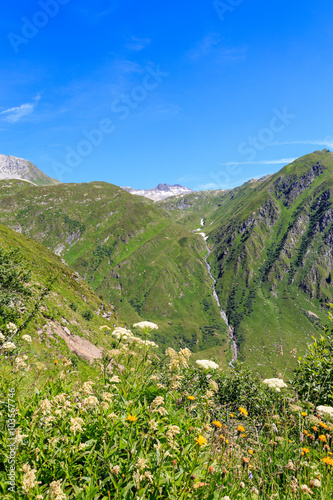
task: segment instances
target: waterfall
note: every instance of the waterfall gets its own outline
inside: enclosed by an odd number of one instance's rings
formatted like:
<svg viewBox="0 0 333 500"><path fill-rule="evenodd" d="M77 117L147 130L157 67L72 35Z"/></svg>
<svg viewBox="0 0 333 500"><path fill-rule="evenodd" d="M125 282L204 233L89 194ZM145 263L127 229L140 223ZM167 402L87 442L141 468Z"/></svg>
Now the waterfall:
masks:
<svg viewBox="0 0 333 500"><path fill-rule="evenodd" d="M207 250L207 254L205 258L206 267L209 275L213 283L213 296L219 308L221 317L227 326L228 328L228 333L230 338L232 342L233 350L233 356L231 361L228 365L233 366L233 363L237 360L238 354L238 349L237 344L235 339L234 328L229 324L227 316L225 312L222 308L216 291L216 281L212 274L210 264L208 263L208 259L211 252L206 241L207 237L204 233L199 233L204 238ZM204 220L205 219L201 218L201 226L205 225L204 224Z"/></svg>

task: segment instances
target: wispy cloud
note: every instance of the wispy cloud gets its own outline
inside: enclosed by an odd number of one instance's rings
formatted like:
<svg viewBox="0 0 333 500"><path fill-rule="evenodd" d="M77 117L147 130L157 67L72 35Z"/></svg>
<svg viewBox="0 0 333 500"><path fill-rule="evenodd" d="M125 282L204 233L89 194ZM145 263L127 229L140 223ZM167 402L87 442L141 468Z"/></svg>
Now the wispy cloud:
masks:
<svg viewBox="0 0 333 500"><path fill-rule="evenodd" d="M6 122L14 123L19 121L25 117L33 113L40 99L40 96L37 96L32 103L26 103L19 106L10 108L0 112L1 117L3 121L8 121Z"/></svg>
<svg viewBox="0 0 333 500"><path fill-rule="evenodd" d="M196 46L187 52L187 58L191 61L197 61L200 59L213 55L216 63L230 63L239 61L245 59L248 48L247 46L233 47L229 47L223 44L223 40L220 34L214 33L210 33L200 40Z"/></svg>
<svg viewBox="0 0 333 500"><path fill-rule="evenodd" d="M278 142L273 142L270 144L271 146L290 145L303 145L301 144L308 145L312 145L325 146L329 148L333 149L333 138L327 137L325 139L313 140L302 140L298 141Z"/></svg>
<svg viewBox="0 0 333 500"><path fill-rule="evenodd" d="M131 36L129 42L126 46L129 50L135 51L137 52L142 50L146 48L150 45L151 41L149 38L138 38L134 36Z"/></svg>
<svg viewBox="0 0 333 500"><path fill-rule="evenodd" d="M283 159L271 160L250 161L239 162L235 161L236 162L226 162L221 164L225 166L240 165L259 165L257 164L266 165L283 164L287 164L291 163L297 159L295 158L281 158Z"/></svg>

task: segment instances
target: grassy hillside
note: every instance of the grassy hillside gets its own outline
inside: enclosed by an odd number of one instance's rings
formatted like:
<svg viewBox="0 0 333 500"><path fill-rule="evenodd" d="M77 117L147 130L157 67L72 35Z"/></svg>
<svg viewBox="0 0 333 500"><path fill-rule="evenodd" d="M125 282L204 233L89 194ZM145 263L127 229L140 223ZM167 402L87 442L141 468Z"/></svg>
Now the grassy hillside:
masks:
<svg viewBox="0 0 333 500"><path fill-rule="evenodd" d="M208 242L212 247L211 261L216 278L218 295L231 323L235 327L241 351L241 358L257 366L282 368L285 364L282 357L276 358L280 344L287 351L297 348L302 352L311 335L319 329L325 317L325 304L332 301L333 227L332 193L333 185L333 154L325 150L305 156L285 167L276 174L260 181L247 183L240 189L215 212L206 219L206 231L209 235Z"/></svg>
<svg viewBox="0 0 333 500"><path fill-rule="evenodd" d="M0 222L40 242L63 258L100 295L111 301L122 319L129 324L147 318L159 322L160 328L154 337L163 348L173 342L180 347L186 345L196 352L217 347L222 362L226 362L229 352L226 329L212 295L212 285L205 266L204 257L207 252L203 239L170 219L163 210L126 192L120 188L106 183L74 184L43 187L28 186L24 188L16 181L12 181L12 195L9 188L0 201Z"/></svg>
<svg viewBox="0 0 333 500"><path fill-rule="evenodd" d="M0 253L15 249L19 250L19 261L23 268L31 272L28 288L31 292L31 296L22 301L18 316L15 320L17 326L21 326L31 317L25 328L25 332L31 335L34 340L34 352L38 357L47 359L49 347L53 348L59 359L74 355L76 364L81 362L81 358L91 361L97 356L99 348L103 349L107 344L104 332L98 328L107 324L111 329L115 325L119 325L118 317L109 304L96 295L91 288L58 257L48 250L41 244L23 236L5 227L0 224ZM51 282L50 290L40 303L40 298ZM32 315L37 304L37 314ZM98 347L97 351L94 346Z"/></svg>

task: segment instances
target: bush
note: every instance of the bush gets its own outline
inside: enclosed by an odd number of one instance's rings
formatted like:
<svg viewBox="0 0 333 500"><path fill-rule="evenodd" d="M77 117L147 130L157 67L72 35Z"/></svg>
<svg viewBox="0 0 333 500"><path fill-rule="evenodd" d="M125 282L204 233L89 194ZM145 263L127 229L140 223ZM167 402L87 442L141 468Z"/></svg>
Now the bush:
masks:
<svg viewBox="0 0 333 500"><path fill-rule="evenodd" d="M301 398L309 401L317 405L332 405L333 401L333 329L325 328L318 341L313 338L314 342L308 346L308 352L304 357L300 357L298 361L298 367L295 371L295 385ZM329 320L332 321L332 316L330 313Z"/></svg>
<svg viewBox="0 0 333 500"><path fill-rule="evenodd" d="M93 312L91 310L87 309L88 310L85 310L81 313L82 317L88 321L91 321L93 317Z"/></svg>

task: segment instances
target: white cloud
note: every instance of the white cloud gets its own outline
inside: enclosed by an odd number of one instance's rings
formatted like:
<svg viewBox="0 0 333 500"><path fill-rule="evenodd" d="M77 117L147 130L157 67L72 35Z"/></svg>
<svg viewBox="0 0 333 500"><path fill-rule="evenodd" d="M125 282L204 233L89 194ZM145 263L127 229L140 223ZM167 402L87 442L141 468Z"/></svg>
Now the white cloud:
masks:
<svg viewBox="0 0 333 500"><path fill-rule="evenodd" d="M223 40L219 33L212 33L207 35L197 43L197 45L186 53L189 60L196 61L204 57L212 55L216 64L221 64L237 62L245 59L248 50L248 46L231 47L222 44Z"/></svg>
<svg viewBox="0 0 333 500"><path fill-rule="evenodd" d="M19 121L30 114L34 111L37 104L40 99L40 96L37 96L34 100L34 102L30 103L23 104L19 106L11 108L8 109L0 112L0 115L2 115L2 119L7 122L14 123Z"/></svg>
<svg viewBox="0 0 333 500"><path fill-rule="evenodd" d="M225 166L240 165L260 165L258 164L264 165L285 164L285 165L291 163L297 159L295 158L282 158L284 159L272 160L266 160L254 161L234 162L226 162L221 164Z"/></svg>
<svg viewBox="0 0 333 500"><path fill-rule="evenodd" d="M136 51L140 51L144 49L150 45L151 41L149 38L139 38L132 36L130 39L129 43L125 46L130 50Z"/></svg>
<svg viewBox="0 0 333 500"><path fill-rule="evenodd" d="M312 145L325 146L328 148L333 149L333 139L329 137L324 138L326 139L312 140L302 140L298 141L278 142L274 142L270 144L271 146L290 145L303 145L301 144L308 145Z"/></svg>

